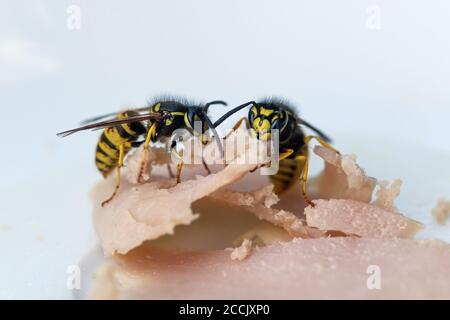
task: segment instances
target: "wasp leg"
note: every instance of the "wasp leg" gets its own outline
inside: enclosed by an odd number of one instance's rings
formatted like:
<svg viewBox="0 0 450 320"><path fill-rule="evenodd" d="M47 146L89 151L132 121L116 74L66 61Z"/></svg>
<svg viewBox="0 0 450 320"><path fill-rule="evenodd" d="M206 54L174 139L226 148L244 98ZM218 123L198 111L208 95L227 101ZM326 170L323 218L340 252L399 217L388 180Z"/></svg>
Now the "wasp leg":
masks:
<svg viewBox="0 0 450 320"><path fill-rule="evenodd" d="M340 154L340 152L334 148L328 143L323 139L322 138L317 136L309 135L310 136L306 136L304 139L305 144L307 144L313 139L314 139L319 142L322 146L328 149L332 150L337 153Z"/></svg>
<svg viewBox="0 0 450 320"><path fill-rule="evenodd" d="M119 147L119 159L117 168L116 183L114 191L112 195L106 200L101 203L102 207L104 206L112 200L116 195L120 187L121 177L121 169L123 165L124 155L125 154L124 149L124 144L121 144Z"/></svg>
<svg viewBox="0 0 450 320"><path fill-rule="evenodd" d="M304 161L304 164L301 176L302 184L302 192L305 203L306 203L312 207L316 205L308 198L307 193L307 182L308 174L309 160L308 156L301 155L295 158L299 161ZM318 142L324 147L333 151L339 154L340 154L340 152L334 148L322 138L317 136L309 135L304 138L305 145L306 144L307 144L313 139L314 139Z"/></svg>
<svg viewBox="0 0 450 320"><path fill-rule="evenodd" d="M286 149L284 152L279 155L279 161L281 161L285 159L291 155L294 151L293 149Z"/></svg>
<svg viewBox="0 0 450 320"><path fill-rule="evenodd" d="M247 117L243 117L233 126L232 131L225 136L224 139L226 139L241 126L242 122L245 122L247 130L251 128L249 121Z"/></svg>
<svg viewBox="0 0 450 320"><path fill-rule="evenodd" d="M247 130L251 128L250 124L247 117L244 117L239 120L238 121L233 127L231 131L223 138L225 140L234 132L241 126L242 122L245 122ZM255 169L254 169L251 171L250 172L256 171L258 168L258 166L256 166ZM229 164L225 164L226 167Z"/></svg>
<svg viewBox="0 0 450 320"><path fill-rule="evenodd" d="M295 151L292 149L287 149L279 155L279 157L278 161L281 161L285 159L291 155ZM262 165L257 165L254 169L250 170L250 173L252 173L261 167L266 166L268 165L266 164Z"/></svg>
<svg viewBox="0 0 450 320"><path fill-rule="evenodd" d="M250 124L248 118L246 117L244 117L239 120L238 121L233 127L233 131L235 131L241 126L242 122L246 122L245 123L248 130L250 128Z"/></svg>
<svg viewBox="0 0 450 320"><path fill-rule="evenodd" d="M171 151L171 152L174 156L178 158L179 161L177 165L177 170L176 174L177 184L181 182L181 174L182 168L184 163L182 158L179 154L175 149L176 148L172 148Z"/></svg>
<svg viewBox="0 0 450 320"><path fill-rule="evenodd" d="M176 175L177 183L178 185L181 181L181 173L183 165L183 161L181 160L177 165L177 171Z"/></svg>
<svg viewBox="0 0 450 320"><path fill-rule="evenodd" d="M201 141L204 147L209 141L208 137L204 134L202 134L201 137ZM202 163L204 167L208 174L208 175L211 174L211 170L209 168L207 164L203 158L202 156Z"/></svg>
<svg viewBox="0 0 450 320"><path fill-rule="evenodd" d="M307 184L309 165L309 160L308 156L303 155L299 155L294 159L299 162L304 162L303 167L303 169L300 177L301 181L301 189L303 198L306 204L312 207L315 207L315 205L309 198L307 194Z"/></svg>
<svg viewBox="0 0 450 320"><path fill-rule="evenodd" d="M156 123L152 124L152 125L148 131L146 139L144 143L144 147L142 156L140 169L138 178L138 182L140 183L144 183L143 176L147 161L148 153L148 148L151 140L155 133L156 127Z"/></svg>
<svg viewBox="0 0 450 320"><path fill-rule="evenodd" d="M210 141L210 138L205 134L201 134L200 139L200 140L203 145L207 145Z"/></svg>

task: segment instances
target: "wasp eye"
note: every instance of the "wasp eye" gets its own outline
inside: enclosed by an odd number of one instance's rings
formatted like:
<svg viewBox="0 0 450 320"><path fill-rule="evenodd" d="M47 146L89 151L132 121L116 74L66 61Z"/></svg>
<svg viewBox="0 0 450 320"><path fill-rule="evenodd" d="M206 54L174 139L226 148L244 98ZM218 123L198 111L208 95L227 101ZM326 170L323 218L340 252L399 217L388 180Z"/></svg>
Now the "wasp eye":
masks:
<svg viewBox="0 0 450 320"><path fill-rule="evenodd" d="M252 107L249 111L249 116L248 114L249 122L252 123L254 121L258 113L257 109L255 108L257 107Z"/></svg>
<svg viewBox="0 0 450 320"><path fill-rule="evenodd" d="M277 118L276 120L272 122L271 127L271 129L278 129L279 127L279 121Z"/></svg>

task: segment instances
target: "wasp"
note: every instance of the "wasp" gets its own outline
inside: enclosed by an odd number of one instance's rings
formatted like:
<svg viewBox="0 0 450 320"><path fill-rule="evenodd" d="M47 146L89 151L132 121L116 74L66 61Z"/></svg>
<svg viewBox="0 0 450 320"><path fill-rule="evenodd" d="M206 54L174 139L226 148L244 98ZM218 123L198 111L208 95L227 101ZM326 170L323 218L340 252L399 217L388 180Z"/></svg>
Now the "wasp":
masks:
<svg viewBox="0 0 450 320"><path fill-rule="evenodd" d="M283 192L288 189L300 179L303 198L306 204L314 207L314 204L307 195L307 182L309 162L309 157L308 144L313 139L317 140L320 144L327 148L337 152L330 144L332 140L321 131L298 116L292 107L286 102L280 99L276 99L272 98L263 100L259 102L251 101L238 106L227 112L214 123L215 128L232 115L244 108L250 107L247 117L242 118L233 126L233 131L240 127L243 122L258 139L267 141L272 138L271 130L279 130L279 168L278 172L270 177L271 181L274 186L274 192L279 193ZM305 135L302 125L314 131L317 135Z"/></svg>
<svg viewBox="0 0 450 320"><path fill-rule="evenodd" d="M224 101L218 100L209 102L205 104L194 104L185 100L170 98L156 100L147 107L122 111L118 113L112 113L89 119L82 122L80 127L58 133L58 137L64 137L80 131L104 129L97 144L95 156L95 163L99 172L106 178L115 170L117 171L115 188L111 196L102 202L102 206L110 202L116 195L120 187L121 173L125 157L132 148L136 148L143 144L143 151L138 182L143 182L142 178L147 160L149 143L162 142L167 144L174 131L178 129L185 129L194 134L200 134L204 143L205 133L209 128L213 133L220 151L222 152L221 141L208 114L208 108L215 104L227 105ZM182 159L176 150L176 141L171 141L170 150L179 160L176 177L179 184L183 163ZM193 124L197 121L201 121L200 132L194 131L199 129ZM204 162L205 168L209 171ZM174 175L169 171L170 176Z"/></svg>

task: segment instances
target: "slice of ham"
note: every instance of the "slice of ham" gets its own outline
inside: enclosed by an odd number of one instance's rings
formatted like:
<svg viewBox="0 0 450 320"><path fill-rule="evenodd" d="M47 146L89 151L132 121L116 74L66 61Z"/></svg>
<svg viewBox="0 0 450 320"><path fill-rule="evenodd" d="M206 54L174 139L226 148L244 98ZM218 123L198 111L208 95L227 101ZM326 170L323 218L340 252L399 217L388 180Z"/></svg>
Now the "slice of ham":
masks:
<svg viewBox="0 0 450 320"><path fill-rule="evenodd" d="M411 238L419 231L423 228L423 225L398 213L392 212L379 207L362 202L353 200L332 199L330 200L315 200L315 208L309 207L305 209L307 222L310 227L316 227L322 230L338 230L363 237L380 238Z"/></svg>
<svg viewBox="0 0 450 320"><path fill-rule="evenodd" d="M298 185L280 198L272 192L272 185L257 186L255 174L247 175L256 165L245 161L245 155L226 156L225 162L229 165L207 176L198 176L200 165L187 166L182 183L176 185L173 179L164 178L153 169L150 182L142 185L134 184L139 165L140 154L136 153L125 171L129 181L124 181L120 192L107 208L100 208L99 203L108 196L114 184L111 178L96 190L94 221L104 251L110 254L117 253L97 275L96 288L93 293L93 298L205 299L276 298L280 299L327 298L359 299L368 298L450 298L450 246L438 241L404 239L412 238L423 225L399 213L393 202L400 192L401 181L397 180L391 184L368 177L358 165L354 156L342 155L317 145L313 151L326 162L324 172L310 181L308 189L317 206L305 210ZM186 246L182 250L157 245L162 236L174 233L175 226L191 224L198 216L190 206L209 201L208 214L234 212L230 215L240 227L245 214L234 214L238 209L253 213L263 223L247 227L237 233L220 235L228 240L215 242L235 246L235 250L211 248L206 240L202 249ZM217 224L210 215L207 223L189 225L196 231L191 233L175 232L172 241L181 233L184 243L189 243L184 237L194 237ZM255 139L245 142L246 151L260 156ZM246 186L256 186L243 192L227 188L242 182L244 175ZM227 147L243 133L238 130L226 142ZM167 163L167 158L154 156L148 168L157 161ZM378 185L377 199L372 201L373 190ZM226 204L230 208L217 210L218 203ZM379 271L381 278L373 278ZM214 163L211 157L206 163Z"/></svg>
<svg viewBox="0 0 450 320"><path fill-rule="evenodd" d="M390 184L388 181L377 182L376 179L367 177L364 172L357 164L354 156L341 155L323 147L317 145L313 151L325 160L325 168L323 173L312 182L318 196L325 198L314 200L316 207L307 207L304 212L309 227L315 227L321 230L338 230L348 234L358 235L362 237L391 238L395 237L404 238L411 238L423 228L422 224L398 213L394 203L395 199L400 193L401 181L397 180ZM377 184L381 187L377 192L377 198L371 203L373 191Z"/></svg>
<svg viewBox="0 0 450 320"><path fill-rule="evenodd" d="M450 299L450 245L437 241L420 241L404 239L375 239L340 237L341 238L298 239L282 244L276 244L254 250L251 256L241 261L231 261L229 251L181 252L168 251L145 246L141 247L118 259L97 275L97 289L92 293L92 298L147 299L342 299Z"/></svg>
<svg viewBox="0 0 450 320"><path fill-rule="evenodd" d="M399 196L401 189L402 182L399 178L391 183L389 181L385 180L379 182L379 189L376 194L377 198L373 202L374 205L385 209L391 211L398 211L394 204L395 199Z"/></svg>
<svg viewBox="0 0 450 320"><path fill-rule="evenodd" d="M123 254L140 245L145 241L154 239L167 234L173 234L175 227L179 225L187 225L199 217L191 209L192 203L240 179L257 165L262 163L249 162L245 160L251 154L265 161L271 160L265 157L266 149L261 147L261 142L254 138L246 136L245 153L237 154L235 159L227 158L227 165L223 170L205 177L196 175L193 179L184 181L176 185L173 179L161 179L157 177L154 181L138 185L129 183L123 179L120 190L114 200L104 207L100 207L101 199L107 198L114 186L114 179L109 179L100 184L93 192L95 204L94 211L94 226L103 248L106 254L113 254L118 253ZM142 154L137 152L126 161L131 164L125 168L125 175L133 180L139 171L139 165ZM243 135L242 131L238 131L229 137L228 143L232 143L239 135ZM152 154L150 151L149 159L154 160ZM151 161L148 165L151 171Z"/></svg>
<svg viewBox="0 0 450 320"><path fill-rule="evenodd" d="M315 194L315 198L328 199L332 198L337 199L350 199L369 203L372 198L373 191L376 185L376 179L367 176L362 168L360 168L356 162L356 156L338 154L332 150L319 146L315 146L314 151L317 155L325 160L325 168L321 175L311 181L311 189Z"/></svg>
<svg viewBox="0 0 450 320"><path fill-rule="evenodd" d="M278 197L272 192L274 186L270 185L254 192L237 192L226 190L222 190L211 195L213 198L238 206L243 206L249 211L256 215L259 219L267 221L286 230L290 236L305 238L316 238L328 236L328 232L312 228L306 225L305 221L296 216L294 213L280 209L275 209L271 207L279 201Z"/></svg>

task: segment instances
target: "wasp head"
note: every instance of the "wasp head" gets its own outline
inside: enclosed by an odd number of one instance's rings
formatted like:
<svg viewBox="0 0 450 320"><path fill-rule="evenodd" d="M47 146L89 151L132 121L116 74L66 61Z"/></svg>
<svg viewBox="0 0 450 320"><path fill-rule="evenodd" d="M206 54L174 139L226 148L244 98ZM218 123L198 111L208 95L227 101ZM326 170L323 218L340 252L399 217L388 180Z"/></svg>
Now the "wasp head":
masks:
<svg viewBox="0 0 450 320"><path fill-rule="evenodd" d="M283 111L281 111L277 108L269 106L258 104L250 109L248 118L250 123L253 134L260 140L266 141L271 139L272 130L280 130L283 126L284 120L286 117Z"/></svg>

